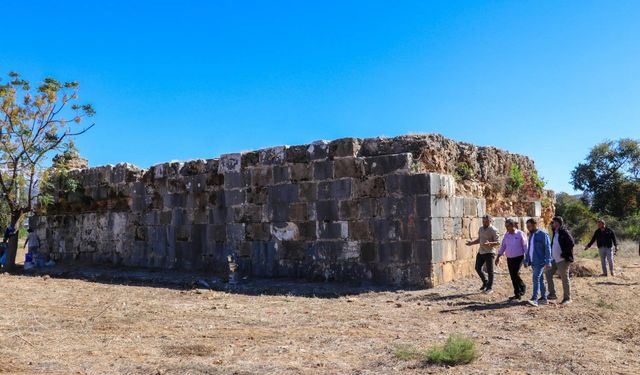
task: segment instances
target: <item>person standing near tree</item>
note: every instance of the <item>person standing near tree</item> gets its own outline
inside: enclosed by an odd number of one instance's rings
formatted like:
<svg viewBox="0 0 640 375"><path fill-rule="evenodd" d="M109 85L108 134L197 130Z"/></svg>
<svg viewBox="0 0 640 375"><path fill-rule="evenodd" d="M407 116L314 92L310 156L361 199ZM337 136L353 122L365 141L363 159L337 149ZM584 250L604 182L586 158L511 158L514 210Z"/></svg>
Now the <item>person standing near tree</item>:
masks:
<svg viewBox="0 0 640 375"><path fill-rule="evenodd" d="M563 286L563 299L561 303L563 305L571 304L571 287L569 275L569 266L574 260L573 256L574 240L572 236L564 226L564 221L562 217L557 216L552 219L553 230L552 245L551 244L553 262L552 263L551 269L547 270L546 275L549 292L548 299L553 300L557 299L553 276L557 273L560 275Z"/></svg>
<svg viewBox="0 0 640 375"><path fill-rule="evenodd" d="M608 265L611 276L614 276L614 249L616 253L618 245L615 232L608 227L603 219L598 219L597 222L598 227L589 243L585 246L584 250L589 249L595 242L597 245L601 262L602 272L601 276L608 277L607 268L607 263Z"/></svg>
<svg viewBox="0 0 640 375"><path fill-rule="evenodd" d="M483 283L481 291L487 294L493 293L494 269L495 248L500 245L498 230L491 224L493 220L490 215L485 215L482 219L483 226L479 228L477 239L466 243L467 247L478 244L480 245L479 251L476 257L476 263L475 268ZM484 265L486 268L487 276L482 269Z"/></svg>
<svg viewBox="0 0 640 375"><path fill-rule="evenodd" d="M514 296L510 297L509 300L519 300L526 292L526 286L519 274L527 248L527 238L526 234L518 229L516 223L513 219L506 219L505 224L506 232L502 240L502 243L495 261L495 266L499 265L500 257L506 253L507 259L507 264L514 291Z"/></svg>
<svg viewBox="0 0 640 375"><path fill-rule="evenodd" d="M550 241L549 236L544 232L538 229L536 219L531 218L527 222L527 229L529 232L528 249L525 256L525 267L532 266L532 296L528 303L533 306L546 305L548 302L544 282L543 271L551 269L552 259ZM540 293L540 299L537 298Z"/></svg>

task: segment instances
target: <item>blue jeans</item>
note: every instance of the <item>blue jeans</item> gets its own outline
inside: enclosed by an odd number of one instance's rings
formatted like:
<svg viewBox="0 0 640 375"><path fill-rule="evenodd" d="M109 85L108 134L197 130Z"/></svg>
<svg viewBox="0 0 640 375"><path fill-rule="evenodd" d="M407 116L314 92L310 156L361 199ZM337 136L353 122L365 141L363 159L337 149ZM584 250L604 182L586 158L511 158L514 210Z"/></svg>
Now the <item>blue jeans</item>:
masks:
<svg viewBox="0 0 640 375"><path fill-rule="evenodd" d="M546 290L543 277L544 269L544 265L540 266L532 265L533 282L532 285L532 296L531 300L536 301L539 293L543 300L547 298Z"/></svg>

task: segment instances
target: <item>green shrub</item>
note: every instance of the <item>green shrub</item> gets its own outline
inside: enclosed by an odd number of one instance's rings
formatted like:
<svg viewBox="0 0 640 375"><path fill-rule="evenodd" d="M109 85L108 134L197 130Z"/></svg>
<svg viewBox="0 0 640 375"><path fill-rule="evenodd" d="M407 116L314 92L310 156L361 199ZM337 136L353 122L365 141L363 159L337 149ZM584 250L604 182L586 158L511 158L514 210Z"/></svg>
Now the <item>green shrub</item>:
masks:
<svg viewBox="0 0 640 375"><path fill-rule="evenodd" d="M509 176L509 180L507 186L509 191L513 192L517 192L523 187L525 183L525 179L523 173L518 165L514 164L511 168Z"/></svg>
<svg viewBox="0 0 640 375"><path fill-rule="evenodd" d="M458 180L465 180L472 179L475 175L475 174L472 168L465 162L461 162L457 164L455 171L455 175Z"/></svg>
<svg viewBox="0 0 640 375"><path fill-rule="evenodd" d="M547 183L541 178L540 178L536 171L533 171L530 177L532 185L539 191L542 191Z"/></svg>
<svg viewBox="0 0 640 375"><path fill-rule="evenodd" d="M452 366L471 363L473 361L477 358L477 353L475 343L470 339L460 335L454 335L449 337L444 346L435 346L426 353L426 362L431 364L446 365Z"/></svg>

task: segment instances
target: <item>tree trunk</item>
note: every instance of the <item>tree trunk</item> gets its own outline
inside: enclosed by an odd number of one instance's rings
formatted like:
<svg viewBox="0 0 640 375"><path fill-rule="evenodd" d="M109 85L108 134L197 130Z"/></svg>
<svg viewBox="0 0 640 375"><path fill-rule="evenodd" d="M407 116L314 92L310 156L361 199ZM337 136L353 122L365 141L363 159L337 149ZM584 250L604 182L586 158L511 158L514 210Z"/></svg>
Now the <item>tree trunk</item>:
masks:
<svg viewBox="0 0 640 375"><path fill-rule="evenodd" d="M11 218L11 225L14 229L14 234L8 237L8 245L6 249L7 253L6 262L4 266L6 271L9 272L14 271L17 252L19 236L19 222L21 217L21 213L12 213Z"/></svg>

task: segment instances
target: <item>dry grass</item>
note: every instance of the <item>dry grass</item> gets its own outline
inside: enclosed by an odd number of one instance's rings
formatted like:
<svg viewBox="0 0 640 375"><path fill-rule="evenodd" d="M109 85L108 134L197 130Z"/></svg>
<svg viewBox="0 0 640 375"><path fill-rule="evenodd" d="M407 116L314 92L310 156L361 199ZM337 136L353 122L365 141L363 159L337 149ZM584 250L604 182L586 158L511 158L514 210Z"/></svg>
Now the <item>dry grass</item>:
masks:
<svg viewBox="0 0 640 375"><path fill-rule="evenodd" d="M510 295L508 274L499 274L494 295L477 294L478 282L472 278L429 290L368 293L337 298L294 297L285 295L255 296L222 292L105 284L78 280L0 275L5 301L0 307L0 372L31 374L241 374L266 373L289 374L345 374L436 373L459 374L483 373L518 374L640 374L640 259L620 258L617 278L574 278L574 303L566 307L554 304L536 309L504 301ZM422 352L445 342L451 334L464 334L476 343L479 357L469 365L446 367L424 364L419 357L398 359L398 348L415 348ZM611 309L598 305L598 300L616 307Z"/></svg>

